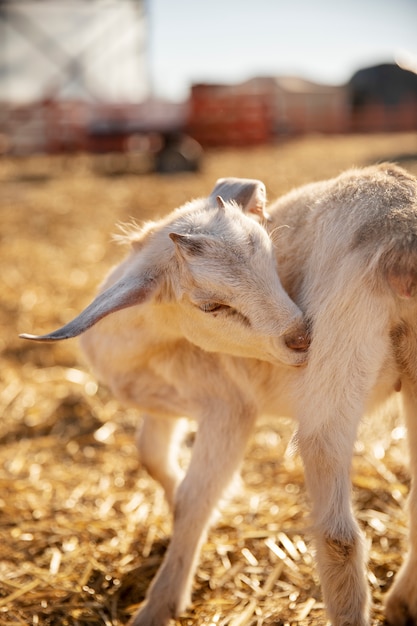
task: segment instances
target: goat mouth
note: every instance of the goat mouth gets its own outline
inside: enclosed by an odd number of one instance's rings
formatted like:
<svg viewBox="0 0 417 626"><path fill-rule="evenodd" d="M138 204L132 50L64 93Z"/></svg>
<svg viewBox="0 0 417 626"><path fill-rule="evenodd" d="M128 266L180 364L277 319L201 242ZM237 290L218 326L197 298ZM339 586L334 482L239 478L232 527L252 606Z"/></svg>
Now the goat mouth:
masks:
<svg viewBox="0 0 417 626"><path fill-rule="evenodd" d="M287 363L289 367L298 368L296 369L306 367L307 363L307 359L304 359L298 362L293 362Z"/></svg>
<svg viewBox="0 0 417 626"><path fill-rule="evenodd" d="M287 349L284 354L278 354L280 355L269 353L268 356L268 361L272 364L278 366L287 366L291 368L298 368L305 367L307 363L307 350L301 351L295 351Z"/></svg>

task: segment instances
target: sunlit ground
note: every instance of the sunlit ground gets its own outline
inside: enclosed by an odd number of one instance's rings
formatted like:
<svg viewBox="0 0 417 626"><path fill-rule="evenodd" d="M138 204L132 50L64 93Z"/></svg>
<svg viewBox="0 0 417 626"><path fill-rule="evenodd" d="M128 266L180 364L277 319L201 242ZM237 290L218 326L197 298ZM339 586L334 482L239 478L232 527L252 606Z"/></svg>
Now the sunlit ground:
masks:
<svg viewBox="0 0 417 626"><path fill-rule="evenodd" d="M417 134L355 137L315 137L266 148L208 152L201 173L165 177L118 172L118 176L103 176L90 156L0 160L1 274L0 501L0 532L2 551L0 566L0 623L5 624L116 625L124 623L142 598L159 564L170 534L171 522L161 491L141 469L133 441L138 418L134 410L123 410L95 380L81 361L75 340L56 345L34 344L17 339L18 332L46 332L64 323L87 304L107 270L124 255L124 249L111 242L116 223L157 217L194 197L208 194L218 176L245 176L263 179L271 199L299 184L335 175L346 167L402 157L401 164L417 175ZM287 420L262 420L251 441L242 473L244 486L227 506L204 546L194 586L194 604L178 624L189 625L253 626L279 624L326 624L319 584L313 563L307 502L300 459L285 454L293 425ZM353 478L356 507L371 550L369 581L373 592L375 625L382 620L381 599L399 567L407 543L404 505L409 487L404 427L396 412L381 420L366 421L354 463Z"/></svg>

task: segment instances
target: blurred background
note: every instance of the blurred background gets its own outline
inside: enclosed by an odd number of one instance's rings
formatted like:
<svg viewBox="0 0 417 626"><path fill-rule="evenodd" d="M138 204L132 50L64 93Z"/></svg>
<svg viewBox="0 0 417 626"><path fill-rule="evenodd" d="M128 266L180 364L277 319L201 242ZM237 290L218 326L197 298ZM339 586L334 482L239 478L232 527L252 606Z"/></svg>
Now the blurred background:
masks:
<svg viewBox="0 0 417 626"><path fill-rule="evenodd" d="M417 1L409 0L335 0L331 5L325 0L256 0L213 0L208 4L181 0L0 0L0 153L15 155L68 152L115 153L153 157L152 165L161 171L199 168L202 147L261 145L310 133L335 134L417 130Z"/></svg>

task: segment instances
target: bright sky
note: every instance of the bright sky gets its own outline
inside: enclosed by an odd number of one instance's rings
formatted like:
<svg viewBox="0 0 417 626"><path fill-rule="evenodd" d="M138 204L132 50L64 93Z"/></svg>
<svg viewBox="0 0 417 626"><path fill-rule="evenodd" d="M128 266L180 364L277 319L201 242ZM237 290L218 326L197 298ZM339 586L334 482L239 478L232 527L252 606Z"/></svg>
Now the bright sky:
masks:
<svg viewBox="0 0 417 626"><path fill-rule="evenodd" d="M347 81L357 69L381 62L392 61L399 55L411 57L417 65L417 0L208 0L147 0L150 22L150 71L155 95L176 100L186 99L191 82L238 82L254 76L292 74L318 82L338 84Z"/></svg>

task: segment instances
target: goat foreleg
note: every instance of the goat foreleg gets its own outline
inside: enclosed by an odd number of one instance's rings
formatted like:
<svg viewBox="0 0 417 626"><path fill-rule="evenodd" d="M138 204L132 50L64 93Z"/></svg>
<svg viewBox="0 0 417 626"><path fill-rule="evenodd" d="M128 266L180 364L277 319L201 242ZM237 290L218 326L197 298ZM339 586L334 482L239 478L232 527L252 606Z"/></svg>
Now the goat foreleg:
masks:
<svg viewBox="0 0 417 626"><path fill-rule="evenodd" d="M251 408L241 407L236 411L226 403L212 402L214 414L205 416L200 423L188 471L176 494L173 535L163 563L148 592L145 603L138 613L131 619L130 626L166 626L171 618L178 616L190 604L192 580L201 546L206 536L207 528L214 510L225 489L231 481L242 459L246 443L255 421L255 413Z"/></svg>

